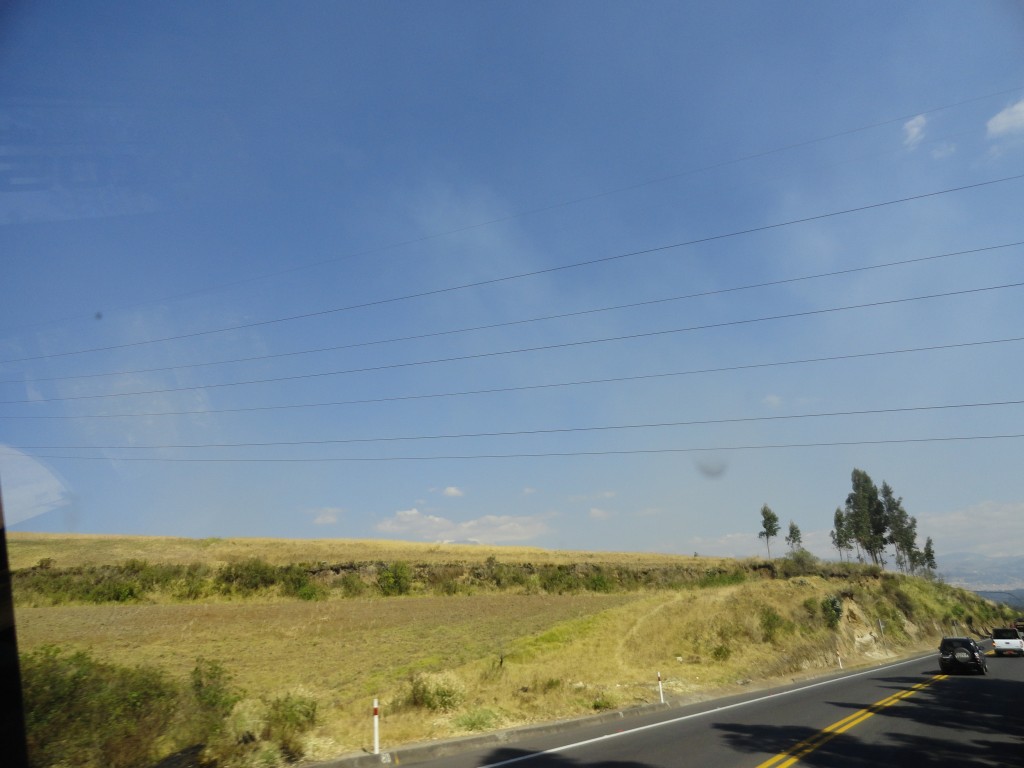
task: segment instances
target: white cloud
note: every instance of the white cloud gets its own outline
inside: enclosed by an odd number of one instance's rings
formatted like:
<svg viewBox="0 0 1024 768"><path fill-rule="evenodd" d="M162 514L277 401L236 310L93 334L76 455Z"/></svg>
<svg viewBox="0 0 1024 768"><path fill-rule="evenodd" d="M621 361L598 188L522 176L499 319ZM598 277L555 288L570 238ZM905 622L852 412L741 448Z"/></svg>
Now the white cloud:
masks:
<svg viewBox="0 0 1024 768"><path fill-rule="evenodd" d="M762 403L773 409L781 408L783 401L780 396L773 394L768 394L763 398Z"/></svg>
<svg viewBox="0 0 1024 768"><path fill-rule="evenodd" d="M471 520L458 522L432 514L425 514L414 508L398 511L390 518L378 524L375 529L384 533L431 541L476 541L495 544L525 541L546 533L549 529L541 518L526 516L503 516L487 515Z"/></svg>
<svg viewBox="0 0 1024 768"><path fill-rule="evenodd" d="M522 491L522 495L532 495L537 493L537 489L530 487L524 487Z"/></svg>
<svg viewBox="0 0 1024 768"><path fill-rule="evenodd" d="M931 151L932 157L936 159L942 159L950 156L956 152L956 145L949 142L944 142L934 147Z"/></svg>
<svg viewBox="0 0 1024 768"><path fill-rule="evenodd" d="M447 486L442 492L444 496L449 497L461 497L465 495L463 491L457 487L453 486Z"/></svg>
<svg viewBox="0 0 1024 768"><path fill-rule="evenodd" d="M924 129L928 120L925 115L918 115L905 123L903 127L904 131L904 146L912 150L924 139Z"/></svg>
<svg viewBox="0 0 1024 768"><path fill-rule="evenodd" d="M1024 133L1024 99L1006 108L991 118L987 123L987 134L990 139L997 138L1013 134Z"/></svg>
<svg viewBox="0 0 1024 768"><path fill-rule="evenodd" d="M0 444L0 475L3 479L4 522L9 526L23 522L69 504L72 499L63 481L51 470L37 460L11 447Z"/></svg>
<svg viewBox="0 0 1024 768"><path fill-rule="evenodd" d="M593 519L601 520L605 520L609 519L612 515L611 511L604 510L596 507L592 507L589 511L589 516Z"/></svg>
<svg viewBox="0 0 1024 768"><path fill-rule="evenodd" d="M339 518L339 515L343 513L343 510L339 508L324 508L316 511L317 513L313 521L314 525L331 525L337 523Z"/></svg>

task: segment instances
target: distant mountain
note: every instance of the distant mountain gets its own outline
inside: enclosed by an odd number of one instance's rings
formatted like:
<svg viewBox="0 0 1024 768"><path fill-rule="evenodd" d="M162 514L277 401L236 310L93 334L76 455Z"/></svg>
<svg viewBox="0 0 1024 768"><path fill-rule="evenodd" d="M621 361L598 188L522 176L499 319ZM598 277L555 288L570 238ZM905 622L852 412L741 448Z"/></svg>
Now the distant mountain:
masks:
<svg viewBox="0 0 1024 768"><path fill-rule="evenodd" d="M962 586L975 592L1002 591L1015 594L1015 589L1024 592L1024 555L991 557L972 553L948 553L938 556L939 572L946 582L958 586ZM1009 602L1008 596L1004 593L1001 601ZM994 595L993 599L1000 599Z"/></svg>
<svg viewBox="0 0 1024 768"><path fill-rule="evenodd" d="M1017 590L998 591L974 590L976 594L999 603L1004 603L1013 607L1020 609L1024 616L1024 588Z"/></svg>

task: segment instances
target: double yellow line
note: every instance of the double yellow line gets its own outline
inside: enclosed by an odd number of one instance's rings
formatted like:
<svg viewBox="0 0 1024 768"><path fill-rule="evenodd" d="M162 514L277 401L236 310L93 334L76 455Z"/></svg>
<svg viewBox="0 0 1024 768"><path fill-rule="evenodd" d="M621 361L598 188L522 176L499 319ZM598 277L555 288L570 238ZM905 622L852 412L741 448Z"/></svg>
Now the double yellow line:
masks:
<svg viewBox="0 0 1024 768"><path fill-rule="evenodd" d="M902 690L846 717L828 726L804 741L760 764L755 768L787 768L793 765L834 738L866 720L882 710L912 695L937 681L947 679L948 675L937 675L908 689Z"/></svg>

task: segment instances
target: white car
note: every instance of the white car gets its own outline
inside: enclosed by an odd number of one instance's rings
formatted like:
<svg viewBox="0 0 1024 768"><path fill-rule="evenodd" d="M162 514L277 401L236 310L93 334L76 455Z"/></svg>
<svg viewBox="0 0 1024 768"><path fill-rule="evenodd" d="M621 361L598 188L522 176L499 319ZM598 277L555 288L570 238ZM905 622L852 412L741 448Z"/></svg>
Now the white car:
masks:
<svg viewBox="0 0 1024 768"><path fill-rule="evenodd" d="M1018 630L1012 627L1007 628L998 628L994 629L992 634L994 651L996 656L1009 655L1024 656L1024 640Z"/></svg>

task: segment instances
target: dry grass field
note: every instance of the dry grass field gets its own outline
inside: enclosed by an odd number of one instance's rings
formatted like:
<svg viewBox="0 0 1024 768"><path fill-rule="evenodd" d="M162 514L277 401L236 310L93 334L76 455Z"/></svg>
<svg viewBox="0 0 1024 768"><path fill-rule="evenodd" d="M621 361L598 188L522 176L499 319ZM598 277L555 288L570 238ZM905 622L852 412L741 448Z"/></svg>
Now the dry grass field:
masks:
<svg viewBox="0 0 1024 768"><path fill-rule="evenodd" d="M44 558L51 558L61 567L119 563L134 558L156 563L181 563L200 562L217 565L258 557L274 564L329 562L389 562L399 560L428 564L461 563L480 563L493 556L506 563L543 563L547 564L610 563L635 567L660 567L677 564L717 567L731 560L726 559L647 553L578 552L522 547L463 544L435 544L381 540L220 538L193 539L169 537L77 535L9 532L8 537L12 570L31 567Z"/></svg>
<svg viewBox="0 0 1024 768"><path fill-rule="evenodd" d="M337 600L318 602L248 601L166 605L82 605L17 609L19 646L26 651L50 643L71 649L88 649L101 658L123 664L154 664L184 679L199 656L224 663L240 685L255 696L299 688L316 697L323 711L323 734L345 751L363 747L367 734L365 715L374 696L393 704L405 695L411 674L420 671L458 670L481 660L496 660L523 638L539 635L565 623L592 617L636 598L620 595L495 595L467 597L416 597ZM428 737L439 733L427 718L406 718L401 733L392 732L392 738L406 739Z"/></svg>
<svg viewBox="0 0 1024 768"><path fill-rule="evenodd" d="M256 697L300 690L319 702L319 725L307 748L307 757L324 758L368 747L371 736L369 710L374 696L383 702L382 740L385 746L657 701L657 673L661 671L669 698L699 698L776 678L834 669L838 651L848 666L912 648L930 646L942 629L938 622L957 597L912 580L898 591L911 610L895 611L878 577L840 582L814 575L788 579L745 578L730 584L628 592L559 594L508 592L344 598L336 594L319 601L288 600L272 593L243 598L215 595L196 602L139 601L113 604L17 605L18 639L23 652L51 644L70 649L87 649L99 658L125 665L153 664L184 680L199 657L222 662L240 686ZM153 562L223 564L254 556L279 564L306 561L348 562L479 563L493 556L504 562L561 563L596 562L644 568L681 563L714 569L733 561L639 554L549 552L537 549L340 541L203 540L13 534L9 542L13 568L23 570L49 557L59 566L113 564L135 557ZM451 708L434 710L409 705L412 679L422 674L455 692ZM845 590L843 619L838 629L827 628L819 608L824 597ZM878 615L892 628L884 648L872 632Z"/></svg>

